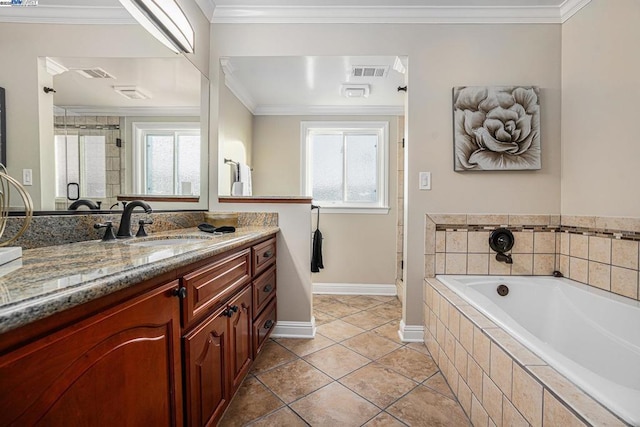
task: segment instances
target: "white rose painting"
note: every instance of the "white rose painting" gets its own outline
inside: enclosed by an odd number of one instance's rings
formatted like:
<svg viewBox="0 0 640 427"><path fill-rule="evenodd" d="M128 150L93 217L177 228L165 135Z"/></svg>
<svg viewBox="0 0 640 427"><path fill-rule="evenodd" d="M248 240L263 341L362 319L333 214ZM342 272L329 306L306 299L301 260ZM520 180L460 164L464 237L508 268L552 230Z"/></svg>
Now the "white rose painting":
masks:
<svg viewBox="0 0 640 427"><path fill-rule="evenodd" d="M539 88L530 86L495 86L491 87L483 86L472 87L468 86L453 88L454 130L454 171L503 170L535 170L541 168Z"/></svg>

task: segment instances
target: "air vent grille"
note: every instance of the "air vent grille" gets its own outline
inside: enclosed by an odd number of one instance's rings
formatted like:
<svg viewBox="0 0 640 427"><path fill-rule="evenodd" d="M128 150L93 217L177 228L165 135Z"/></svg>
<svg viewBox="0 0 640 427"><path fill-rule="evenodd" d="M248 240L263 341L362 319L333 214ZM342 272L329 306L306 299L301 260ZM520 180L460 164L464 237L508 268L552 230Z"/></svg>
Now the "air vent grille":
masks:
<svg viewBox="0 0 640 427"><path fill-rule="evenodd" d="M386 77L389 70L389 66L353 66L351 75L354 77Z"/></svg>
<svg viewBox="0 0 640 427"><path fill-rule="evenodd" d="M151 99L151 94L140 88L136 86L114 86L113 89L119 94L124 97L128 99L134 100Z"/></svg>
<svg viewBox="0 0 640 427"><path fill-rule="evenodd" d="M85 69L73 69L78 73L86 78L99 79L115 79L115 77L103 69L101 68L87 68Z"/></svg>

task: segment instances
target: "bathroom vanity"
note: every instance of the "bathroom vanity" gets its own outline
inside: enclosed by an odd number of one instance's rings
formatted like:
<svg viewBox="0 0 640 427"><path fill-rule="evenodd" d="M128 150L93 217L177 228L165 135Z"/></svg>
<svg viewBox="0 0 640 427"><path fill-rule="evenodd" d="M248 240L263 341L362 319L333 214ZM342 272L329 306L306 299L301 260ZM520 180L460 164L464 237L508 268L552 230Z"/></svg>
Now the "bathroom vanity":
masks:
<svg viewBox="0 0 640 427"><path fill-rule="evenodd" d="M197 230L168 232L154 238L193 237L193 242L172 246L155 245L146 246L128 242L86 242L25 251L23 267L0 278L3 299L0 304L0 403L0 425L186 425L190 426L215 425L244 378L276 322L276 227L249 227L232 235L204 237Z"/></svg>

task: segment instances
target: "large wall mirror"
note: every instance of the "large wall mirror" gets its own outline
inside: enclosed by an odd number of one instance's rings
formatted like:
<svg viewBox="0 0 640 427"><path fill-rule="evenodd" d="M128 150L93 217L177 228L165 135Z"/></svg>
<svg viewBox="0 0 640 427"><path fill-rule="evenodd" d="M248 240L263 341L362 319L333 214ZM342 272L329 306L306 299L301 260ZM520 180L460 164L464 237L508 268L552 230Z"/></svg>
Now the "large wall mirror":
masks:
<svg viewBox="0 0 640 427"><path fill-rule="evenodd" d="M55 182L55 209L115 209L120 201L133 198L143 198L168 208L207 208L208 98L209 81L183 56L161 58L120 58L46 57L47 69L60 70L53 78L53 131ZM78 205L77 200L87 201Z"/></svg>

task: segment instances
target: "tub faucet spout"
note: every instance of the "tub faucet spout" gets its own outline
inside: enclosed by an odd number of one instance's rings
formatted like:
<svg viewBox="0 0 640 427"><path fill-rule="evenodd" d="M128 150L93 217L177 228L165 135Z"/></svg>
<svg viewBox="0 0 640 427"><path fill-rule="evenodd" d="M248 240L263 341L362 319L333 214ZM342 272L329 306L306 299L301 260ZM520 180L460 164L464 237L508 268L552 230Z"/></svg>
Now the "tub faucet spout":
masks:
<svg viewBox="0 0 640 427"><path fill-rule="evenodd" d="M121 219L117 233L117 238L128 238L133 237L131 231L131 217L133 210L137 207L142 207L146 213L151 213L152 209L147 203L141 200L135 200L127 204L122 213Z"/></svg>
<svg viewBox="0 0 640 427"><path fill-rule="evenodd" d="M496 255L496 260L500 262L504 262L507 264L513 264L513 260L511 256L511 255L506 254L501 252L498 252Z"/></svg>

